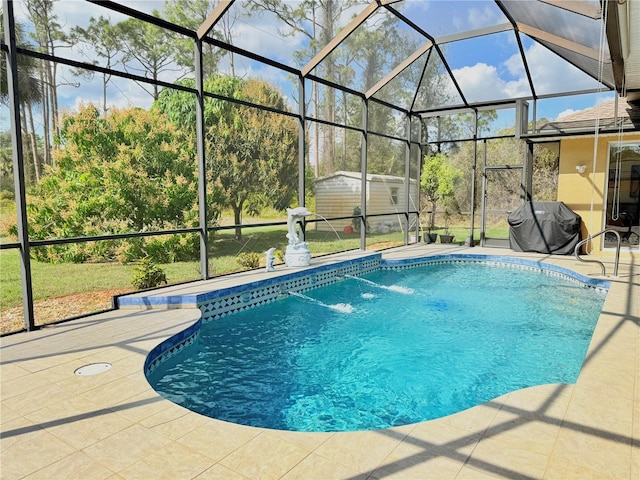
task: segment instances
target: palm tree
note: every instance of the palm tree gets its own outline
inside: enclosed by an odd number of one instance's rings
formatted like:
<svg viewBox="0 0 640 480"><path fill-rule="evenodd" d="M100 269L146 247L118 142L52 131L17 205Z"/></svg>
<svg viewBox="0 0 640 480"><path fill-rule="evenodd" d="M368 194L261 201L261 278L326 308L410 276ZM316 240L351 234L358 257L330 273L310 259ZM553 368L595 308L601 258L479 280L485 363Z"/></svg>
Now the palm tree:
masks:
<svg viewBox="0 0 640 480"><path fill-rule="evenodd" d="M37 138L33 119L32 106L41 104L41 85L39 79L37 62L35 58L23 55L18 55L18 68L19 100L22 111L21 120L21 127L24 137L29 139L28 149L31 153L33 171L36 181L40 180L42 170L37 145ZM7 62L0 62L0 101L6 105L8 103ZM21 24L15 23L16 44L18 48L29 48L30 46L25 39L24 28ZM3 14L0 12L0 34L4 37L4 29Z"/></svg>

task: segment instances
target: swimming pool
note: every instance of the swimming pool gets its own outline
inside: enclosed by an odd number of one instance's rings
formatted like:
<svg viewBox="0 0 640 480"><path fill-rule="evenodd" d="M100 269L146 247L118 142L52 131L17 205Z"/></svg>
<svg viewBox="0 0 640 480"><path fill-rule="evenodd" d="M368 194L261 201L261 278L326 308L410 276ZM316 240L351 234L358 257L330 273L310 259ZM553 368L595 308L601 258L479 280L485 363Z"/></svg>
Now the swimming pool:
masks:
<svg viewBox="0 0 640 480"><path fill-rule="evenodd" d="M285 296L260 307L237 312L202 325L191 345L148 371L149 381L163 396L190 409L215 418L260 427L305 431L342 431L384 428L436 418L474 406L513 390L542 383L572 383L576 379L604 299L605 283L573 278L570 273L531 262L449 257L445 258L381 263L381 268L356 277L339 271L340 281L305 292L300 296Z"/></svg>

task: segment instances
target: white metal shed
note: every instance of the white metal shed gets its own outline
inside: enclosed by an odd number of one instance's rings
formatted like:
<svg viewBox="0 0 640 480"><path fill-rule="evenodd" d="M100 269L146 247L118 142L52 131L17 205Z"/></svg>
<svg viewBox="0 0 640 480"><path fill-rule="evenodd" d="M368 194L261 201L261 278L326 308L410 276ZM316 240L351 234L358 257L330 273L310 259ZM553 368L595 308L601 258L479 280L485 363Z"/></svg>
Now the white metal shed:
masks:
<svg viewBox="0 0 640 480"><path fill-rule="evenodd" d="M404 216L406 197L406 187L405 178L397 176L373 174L368 174L366 178L366 206L368 215L379 214L390 214L385 216L369 218L368 223L369 230L374 233L383 233L402 230L402 220ZM356 208L362 209L361 198L362 178L360 172L338 171L316 180L316 213L325 218L348 216L353 215ZM417 180L410 181L409 210L417 210L419 191ZM350 219L331 221L331 225L338 231L342 231L346 227L352 224ZM319 222L316 229L324 231L331 230L331 226L324 222Z"/></svg>

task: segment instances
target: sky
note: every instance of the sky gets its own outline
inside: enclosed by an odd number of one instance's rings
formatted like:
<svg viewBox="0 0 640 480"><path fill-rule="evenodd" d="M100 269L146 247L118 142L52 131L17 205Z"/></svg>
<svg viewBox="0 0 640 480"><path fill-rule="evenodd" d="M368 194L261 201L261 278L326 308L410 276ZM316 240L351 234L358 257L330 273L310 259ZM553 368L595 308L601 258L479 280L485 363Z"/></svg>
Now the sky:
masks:
<svg viewBox="0 0 640 480"><path fill-rule="evenodd" d="M469 101L482 101L532 95L515 36L511 31L460 42L444 44L442 48L456 81ZM444 2L425 0L408 0L395 4L397 8L436 38L445 34L505 24L505 18L493 2L451 0ZM294 53L308 45L308 39L300 34L283 37L283 26L273 15L265 14L248 18L236 18L233 27L236 45L293 66ZM597 83L537 43L524 36L522 42L537 95L558 93L567 84L580 88L597 88ZM102 103L102 75L76 76L67 67L60 68L60 82L59 95L64 109L73 110L89 102ZM86 27L92 16L109 15L114 23L126 17L93 4L78 0L60 0L54 3L59 23L67 30L75 26ZM537 107L537 117L554 120L565 114L591 107L600 102L613 97L612 93L604 92L575 98L561 98L539 101ZM277 86L290 98L289 102L293 109L296 102L291 79L287 73L245 58L235 56L235 74L262 78ZM131 81L112 78L107 87L109 104L118 107L138 106L148 108L153 100L144 89ZM160 0L122 1L129 7L148 13L155 9L162 10L164 2ZM58 54L77 60L89 60L92 56L90 51L75 48L71 50L60 49ZM14 7L18 22L26 21L25 10L22 1L15 1ZM359 9L344 12L339 24L344 27ZM170 82L181 77L178 72L166 72L163 79Z"/></svg>

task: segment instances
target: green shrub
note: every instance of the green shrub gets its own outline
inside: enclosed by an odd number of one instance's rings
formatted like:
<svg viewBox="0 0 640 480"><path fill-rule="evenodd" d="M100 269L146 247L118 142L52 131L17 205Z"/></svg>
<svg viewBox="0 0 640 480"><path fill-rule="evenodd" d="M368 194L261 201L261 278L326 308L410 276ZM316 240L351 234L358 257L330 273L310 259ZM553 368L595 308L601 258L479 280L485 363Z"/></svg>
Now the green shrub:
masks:
<svg viewBox="0 0 640 480"><path fill-rule="evenodd" d="M134 267L132 280L131 282L134 288L138 290L157 287L161 284L167 284L167 279L163 270L155 264L153 262L149 257L145 257Z"/></svg>
<svg viewBox="0 0 640 480"><path fill-rule="evenodd" d="M5 188L5 178L0 179L0 201L4 201L13 202L15 201L15 194L13 190L12 191L13 185L10 185L10 188Z"/></svg>
<svg viewBox="0 0 640 480"><path fill-rule="evenodd" d="M63 116L59 133L60 148L54 152L55 164L48 168L28 199L30 240L38 240L166 230L197 225L197 167L194 161L195 153L187 133L159 113L151 113L139 108L113 109L102 115L97 107L89 104ZM109 244L101 242L86 243L80 250L66 245L51 249L41 249L38 259L53 262L110 261L116 258L123 263L132 262L148 256L158 264L198 257L198 243L177 237L168 241L163 237L140 241L123 239Z"/></svg>
<svg viewBox="0 0 640 480"><path fill-rule="evenodd" d="M247 253L240 253L236 258L237 263L241 266L246 269L254 269L259 267L260 263L260 254L253 252Z"/></svg>
<svg viewBox="0 0 640 480"><path fill-rule="evenodd" d="M184 234L173 234L175 235L146 238L139 237L129 239L122 241L116 253L116 257L120 263L126 264L134 262L139 259L147 257L152 261L156 263L171 263L181 261L190 261L198 259L198 238L195 236L188 236Z"/></svg>

